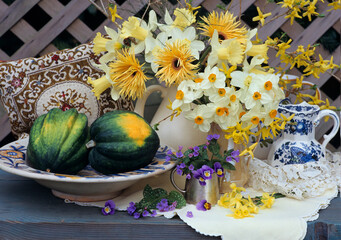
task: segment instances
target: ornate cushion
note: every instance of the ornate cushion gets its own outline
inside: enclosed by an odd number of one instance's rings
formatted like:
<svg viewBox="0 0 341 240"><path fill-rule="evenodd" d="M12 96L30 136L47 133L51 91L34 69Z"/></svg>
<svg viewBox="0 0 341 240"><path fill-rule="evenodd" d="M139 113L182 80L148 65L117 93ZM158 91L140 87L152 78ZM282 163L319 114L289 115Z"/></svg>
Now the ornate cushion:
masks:
<svg viewBox="0 0 341 240"><path fill-rule="evenodd" d="M105 73L91 65L98 61L98 57L93 54L92 49L92 43L80 45L76 48L59 51L37 58L28 58L15 61L5 62L0 63L0 98L8 114L11 125L11 129L14 135L19 136L23 133L28 133L35 119L42 114L47 113L50 109L58 107L62 109L75 108L80 112L86 114L90 124L100 116L106 112L118 109L122 109L133 110L133 105L131 101L120 99L117 101L111 100L109 88L98 100L91 91L91 87L87 82L88 77L95 79L99 78Z"/></svg>

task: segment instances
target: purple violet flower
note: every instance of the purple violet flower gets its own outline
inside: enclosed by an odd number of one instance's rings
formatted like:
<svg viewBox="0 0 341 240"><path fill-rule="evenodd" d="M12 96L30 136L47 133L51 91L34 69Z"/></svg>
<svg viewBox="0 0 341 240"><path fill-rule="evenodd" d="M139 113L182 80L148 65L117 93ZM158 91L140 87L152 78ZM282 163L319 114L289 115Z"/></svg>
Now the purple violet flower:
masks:
<svg viewBox="0 0 341 240"><path fill-rule="evenodd" d="M179 151L182 151L183 147L184 146L179 146Z"/></svg>
<svg viewBox="0 0 341 240"><path fill-rule="evenodd" d="M196 146L192 148L194 149L193 150L197 152L201 149L197 146Z"/></svg>
<svg viewBox="0 0 341 240"><path fill-rule="evenodd" d="M194 169L194 166L192 164L187 168L191 171L195 170Z"/></svg>
<svg viewBox="0 0 341 240"><path fill-rule="evenodd" d="M157 214L156 210L153 210L150 216L153 217L155 217Z"/></svg>
<svg viewBox="0 0 341 240"><path fill-rule="evenodd" d="M172 155L173 153L171 149L170 148L167 152L168 155Z"/></svg>
<svg viewBox="0 0 341 240"><path fill-rule="evenodd" d="M114 201L110 200L108 200L105 204L104 208L102 208L102 213L105 215L111 215L115 213L115 205Z"/></svg>
<svg viewBox="0 0 341 240"><path fill-rule="evenodd" d="M141 214L137 212L134 213L134 218L136 219L140 218Z"/></svg>
<svg viewBox="0 0 341 240"><path fill-rule="evenodd" d="M133 215L133 213L134 213L136 209L135 204L134 202L130 202L128 208L127 206L127 211L129 215Z"/></svg>
<svg viewBox="0 0 341 240"><path fill-rule="evenodd" d="M193 152L193 156L197 157L199 154L199 152L195 151Z"/></svg>
<svg viewBox="0 0 341 240"><path fill-rule="evenodd" d="M191 218L193 218L193 213L191 211L187 211L186 217Z"/></svg>
<svg viewBox="0 0 341 240"><path fill-rule="evenodd" d="M142 215L143 217L147 217L149 214L150 213L146 210L144 211L143 211Z"/></svg>
<svg viewBox="0 0 341 240"><path fill-rule="evenodd" d="M241 157L236 157L233 159L237 162L239 162L240 158Z"/></svg>
<svg viewBox="0 0 341 240"><path fill-rule="evenodd" d="M192 170L193 176L194 178L198 179L201 186L205 186L206 185L205 178L203 176L203 171L201 167L200 169L193 171Z"/></svg>
<svg viewBox="0 0 341 240"><path fill-rule="evenodd" d="M189 174L187 174L186 177L186 179L191 179L191 175Z"/></svg>
<svg viewBox="0 0 341 240"><path fill-rule="evenodd" d="M224 170L219 162L215 162L214 165L214 170L217 174L218 177L223 177L224 175Z"/></svg>
<svg viewBox="0 0 341 240"><path fill-rule="evenodd" d="M201 169L202 169L203 173L203 177L206 181L207 180L212 178L213 171L214 173L213 169L206 165L203 165Z"/></svg>
<svg viewBox="0 0 341 240"><path fill-rule="evenodd" d="M226 156L226 161L229 162L233 161L232 160L232 157L228 156L227 158Z"/></svg>
<svg viewBox="0 0 341 240"><path fill-rule="evenodd" d="M166 199L161 199L160 203L164 206L168 206L168 200Z"/></svg>
<svg viewBox="0 0 341 240"><path fill-rule="evenodd" d="M170 156L166 156L165 159L166 162L168 162L172 159L171 158Z"/></svg>
<svg viewBox="0 0 341 240"><path fill-rule="evenodd" d="M197 210L204 211L210 210L211 208L211 204L209 203L205 200L200 200L202 201L198 202L196 206Z"/></svg>
<svg viewBox="0 0 341 240"><path fill-rule="evenodd" d="M176 152L176 157L178 158L182 158L184 156L182 152L181 151L177 151L179 152Z"/></svg>
<svg viewBox="0 0 341 240"><path fill-rule="evenodd" d="M213 138L217 140L221 137L220 136L219 134L213 134Z"/></svg>
<svg viewBox="0 0 341 240"><path fill-rule="evenodd" d="M179 165L177 165L176 172L178 175L182 175L183 173L183 172Z"/></svg>
<svg viewBox="0 0 341 240"><path fill-rule="evenodd" d="M179 167L182 169L186 167L186 164L185 163L181 163Z"/></svg>
<svg viewBox="0 0 341 240"><path fill-rule="evenodd" d="M203 147L204 150L208 148L207 147L205 144ZM208 143L208 145L209 145L209 144Z"/></svg>
<svg viewBox="0 0 341 240"><path fill-rule="evenodd" d="M239 150L234 150L236 151L232 151L231 156L234 158L238 157L240 153Z"/></svg>
<svg viewBox="0 0 341 240"><path fill-rule="evenodd" d="M213 139L213 135L208 135L206 139L209 141L211 141Z"/></svg>
<svg viewBox="0 0 341 240"><path fill-rule="evenodd" d="M188 156L190 158L194 157L193 156L193 153L189 153Z"/></svg>

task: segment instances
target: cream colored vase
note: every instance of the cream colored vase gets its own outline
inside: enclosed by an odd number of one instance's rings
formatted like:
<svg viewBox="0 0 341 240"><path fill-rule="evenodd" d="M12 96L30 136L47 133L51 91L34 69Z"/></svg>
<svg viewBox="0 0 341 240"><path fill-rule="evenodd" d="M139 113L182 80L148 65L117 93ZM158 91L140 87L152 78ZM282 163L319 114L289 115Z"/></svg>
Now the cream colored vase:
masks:
<svg viewBox="0 0 341 240"><path fill-rule="evenodd" d="M169 118L163 121L159 124L157 132L159 136L161 145L165 145L171 147L176 150L178 149L178 146L183 146L185 150L189 147L205 143L206 139L208 133L201 132L200 130L194 128L192 123L185 118L183 113L178 116L174 117L172 121ZM169 105L169 98L173 103L177 91L177 87L173 86L166 88L162 86L158 85L153 85L148 87L146 92L143 98L138 100L135 107L135 112L136 112L143 116L144 109L145 103L148 97L152 92L156 91L160 91L163 99L150 124L152 126L157 123L166 118L172 114L171 110L166 107Z"/></svg>

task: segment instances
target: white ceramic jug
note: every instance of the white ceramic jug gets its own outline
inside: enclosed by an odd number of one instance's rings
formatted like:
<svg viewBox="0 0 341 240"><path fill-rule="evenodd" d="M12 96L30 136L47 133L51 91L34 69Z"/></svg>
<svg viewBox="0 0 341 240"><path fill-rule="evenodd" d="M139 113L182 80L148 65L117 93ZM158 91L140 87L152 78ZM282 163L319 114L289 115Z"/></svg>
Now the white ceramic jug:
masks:
<svg viewBox="0 0 341 240"><path fill-rule="evenodd" d="M184 117L184 113L182 113L178 116L174 117L172 121L169 118L163 121L159 124L157 132L160 138L160 145L166 145L174 149L178 149L178 146L183 146L185 150L189 147L205 143L206 139L208 133L203 132L193 127L194 123L191 122ZM150 125L152 126L162 120L168 117L173 112L166 107L169 105L169 100L174 101L177 90L177 86L173 86L166 88L160 85L153 85L148 87L143 97L136 102L135 111L142 116L144 115L144 107L147 99L150 94L155 91L160 91L163 99L159 107L151 121Z"/></svg>

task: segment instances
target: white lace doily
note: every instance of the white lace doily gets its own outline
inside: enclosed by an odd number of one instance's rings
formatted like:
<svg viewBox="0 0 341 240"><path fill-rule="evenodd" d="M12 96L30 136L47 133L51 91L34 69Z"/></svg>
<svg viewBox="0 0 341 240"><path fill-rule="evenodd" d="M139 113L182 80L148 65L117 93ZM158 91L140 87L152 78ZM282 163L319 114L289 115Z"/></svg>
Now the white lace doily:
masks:
<svg viewBox="0 0 341 240"><path fill-rule="evenodd" d="M248 186L256 190L267 192L278 192L292 198L299 199L309 198L319 196L324 193L328 189L335 188L335 186L341 186L341 152L333 153L327 151L326 159L314 162L303 164L298 164L284 165L286 166L276 168L269 165L265 161L254 158L250 163L250 178L248 184Z"/></svg>

